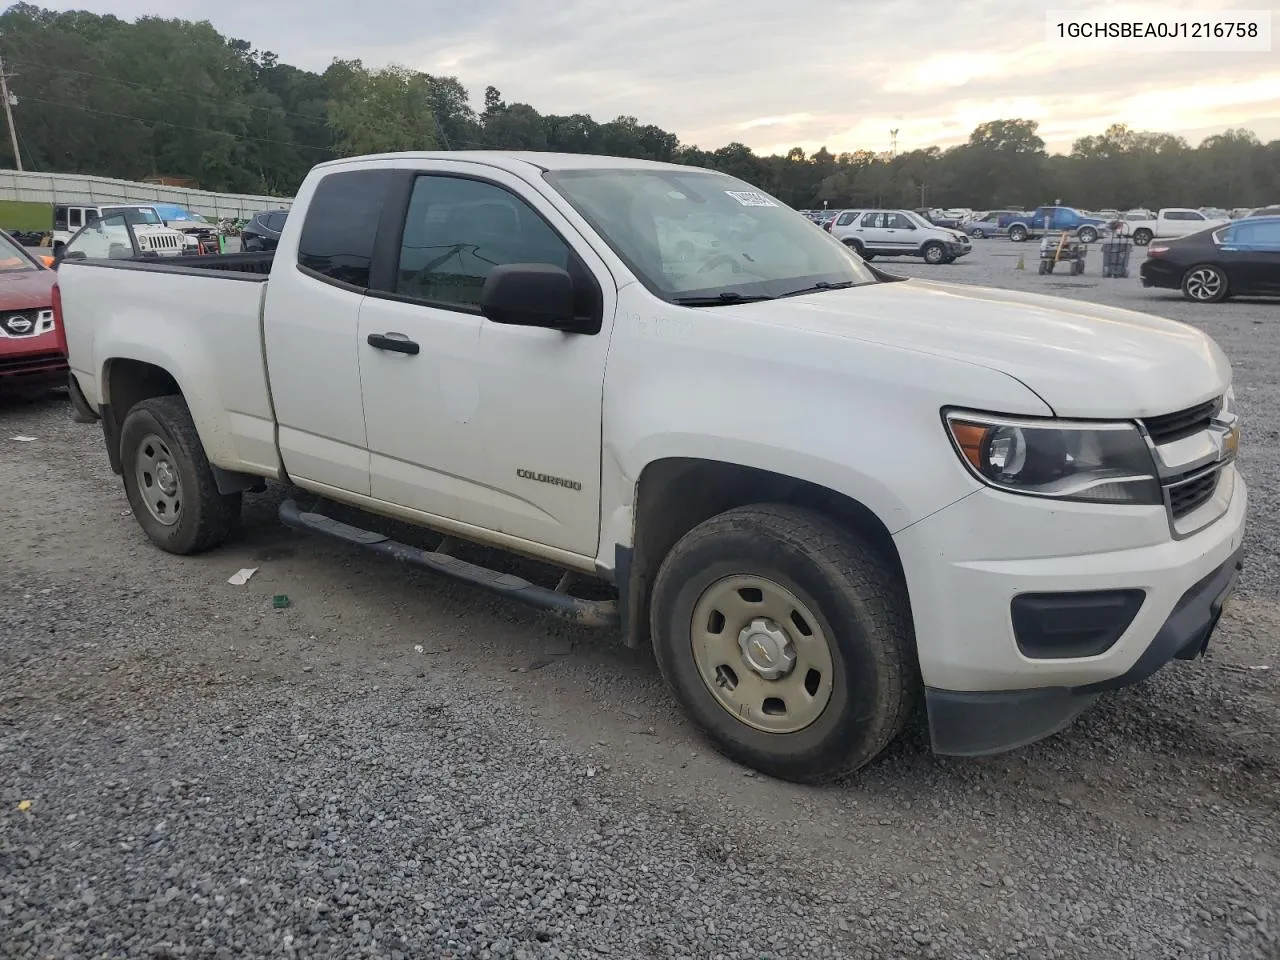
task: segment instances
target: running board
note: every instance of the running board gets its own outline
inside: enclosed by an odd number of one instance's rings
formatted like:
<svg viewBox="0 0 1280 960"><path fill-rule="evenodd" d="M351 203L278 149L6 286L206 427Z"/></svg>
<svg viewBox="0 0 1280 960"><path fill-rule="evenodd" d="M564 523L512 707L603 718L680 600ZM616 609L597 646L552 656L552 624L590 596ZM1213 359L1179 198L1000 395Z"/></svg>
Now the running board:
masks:
<svg viewBox="0 0 1280 960"><path fill-rule="evenodd" d="M530 583L522 578L466 562L439 550L429 551L396 541L376 532L360 528L317 513L301 511L294 500L286 500L279 506L279 518L285 525L302 531L319 534L364 548L382 556L439 573L523 603L546 610L571 623L592 627L617 626L620 621L616 601L588 601ZM452 546L452 541L447 537L442 546Z"/></svg>

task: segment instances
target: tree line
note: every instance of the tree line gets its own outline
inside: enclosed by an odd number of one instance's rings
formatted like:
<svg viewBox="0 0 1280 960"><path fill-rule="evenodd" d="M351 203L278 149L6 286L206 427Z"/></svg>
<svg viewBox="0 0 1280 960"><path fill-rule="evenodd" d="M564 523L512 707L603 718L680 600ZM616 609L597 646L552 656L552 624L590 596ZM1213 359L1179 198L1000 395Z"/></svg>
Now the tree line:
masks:
<svg viewBox="0 0 1280 960"><path fill-rule="evenodd" d="M491 85L477 110L460 80L399 67L368 68L359 60L336 60L321 74L293 67L246 41L222 36L208 23L145 17L133 22L81 11L57 12L20 2L0 14L0 49L17 101L13 111L25 168L138 179L156 175L191 177L201 189L290 196L313 164L336 157L395 150L519 149L608 154L711 167L747 180L797 208L859 206L1027 208L1057 200L1090 209L1174 206L1252 207L1280 201L1280 140L1263 144L1249 129L1229 129L1193 147L1181 136L1135 131L1119 124L1075 142L1069 154L1049 154L1033 120L1002 119L980 124L962 145L888 153L790 150L786 155L760 156L739 142L711 150L681 143L675 134L626 115L601 123L584 114L544 115L527 103L510 103ZM8 138L0 138L0 167L14 164Z"/></svg>

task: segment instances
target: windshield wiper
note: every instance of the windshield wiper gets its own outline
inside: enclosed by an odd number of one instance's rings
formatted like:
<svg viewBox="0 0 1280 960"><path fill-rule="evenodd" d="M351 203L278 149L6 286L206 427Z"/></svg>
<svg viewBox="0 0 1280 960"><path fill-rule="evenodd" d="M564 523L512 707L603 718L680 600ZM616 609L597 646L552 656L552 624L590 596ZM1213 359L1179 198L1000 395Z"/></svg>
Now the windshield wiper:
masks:
<svg viewBox="0 0 1280 960"><path fill-rule="evenodd" d="M810 286L791 291L779 296L786 297L792 297L819 291L841 289L846 289L855 285L855 281L847 281L833 282L821 281Z"/></svg>
<svg viewBox="0 0 1280 960"><path fill-rule="evenodd" d="M745 295L730 291L724 291L718 294L707 296L691 296L674 298L672 302L681 305L694 307L703 306L714 306L771 300L776 298L766 295Z"/></svg>

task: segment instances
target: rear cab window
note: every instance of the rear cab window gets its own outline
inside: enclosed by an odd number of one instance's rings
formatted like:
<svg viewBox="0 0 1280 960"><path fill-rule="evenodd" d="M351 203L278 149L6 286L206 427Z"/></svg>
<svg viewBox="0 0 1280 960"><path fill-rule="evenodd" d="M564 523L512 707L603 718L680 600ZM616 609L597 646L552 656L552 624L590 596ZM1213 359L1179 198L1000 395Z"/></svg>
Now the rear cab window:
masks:
<svg viewBox="0 0 1280 960"><path fill-rule="evenodd" d="M297 264L305 272L321 280L363 290L368 288L380 221L391 188L397 178L397 172L390 169L365 169L330 173L320 180L307 208L299 241Z"/></svg>

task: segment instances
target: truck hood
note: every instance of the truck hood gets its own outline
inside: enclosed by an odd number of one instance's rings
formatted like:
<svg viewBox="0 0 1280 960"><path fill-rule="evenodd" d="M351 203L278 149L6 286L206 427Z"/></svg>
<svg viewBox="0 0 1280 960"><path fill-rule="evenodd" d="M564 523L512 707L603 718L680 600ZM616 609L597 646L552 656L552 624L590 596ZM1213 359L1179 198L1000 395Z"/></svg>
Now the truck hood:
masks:
<svg viewBox="0 0 1280 960"><path fill-rule="evenodd" d="M49 270L0 272L0 312L18 310L49 308L52 304L52 288L56 278L56 272Z"/></svg>
<svg viewBox="0 0 1280 960"><path fill-rule="evenodd" d="M1174 412L1220 395L1230 383L1230 366L1216 342L1191 326L1146 314L1045 295L917 280L876 284L771 301L706 309L738 316L744 320L821 335L874 343L975 364L1015 377L1042 398L1058 416L1088 418L1136 418Z"/></svg>

